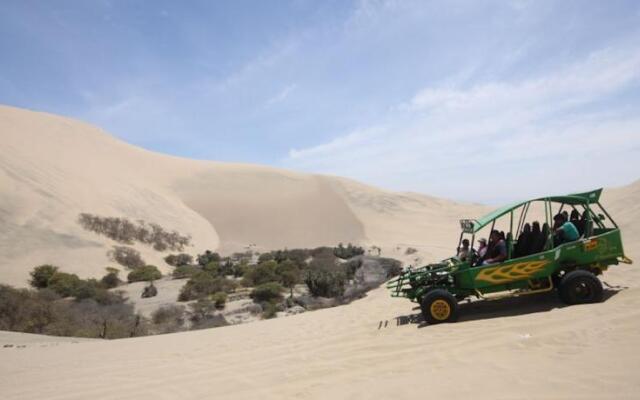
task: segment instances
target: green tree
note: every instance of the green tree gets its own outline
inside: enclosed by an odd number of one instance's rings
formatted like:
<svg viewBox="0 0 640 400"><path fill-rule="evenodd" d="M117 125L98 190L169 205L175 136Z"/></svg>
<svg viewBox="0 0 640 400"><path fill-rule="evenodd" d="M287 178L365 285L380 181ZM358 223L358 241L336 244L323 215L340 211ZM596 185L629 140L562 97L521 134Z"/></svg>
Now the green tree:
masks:
<svg viewBox="0 0 640 400"><path fill-rule="evenodd" d="M255 286L263 284L269 282L274 282L278 281L278 277L276 273L276 269L278 265L276 261L270 260L259 264L253 268L247 271L244 276L245 280L244 284L247 286Z"/></svg>
<svg viewBox="0 0 640 400"><path fill-rule="evenodd" d="M279 283L275 282L268 282L260 285L255 288L251 291L250 296L254 302L258 303L267 302L274 302L282 300L282 295L283 287Z"/></svg>
<svg viewBox="0 0 640 400"><path fill-rule="evenodd" d="M47 287L52 276L58 271L58 267L51 265L42 265L35 268L30 274L31 278L30 283L31 286L38 289L45 288Z"/></svg>
<svg viewBox="0 0 640 400"><path fill-rule="evenodd" d="M278 277L281 284L285 287L290 289L290 297L293 297L293 289L297 283L299 283L301 279L301 272L297 265L292 261L288 259L278 264L276 268L276 273Z"/></svg>

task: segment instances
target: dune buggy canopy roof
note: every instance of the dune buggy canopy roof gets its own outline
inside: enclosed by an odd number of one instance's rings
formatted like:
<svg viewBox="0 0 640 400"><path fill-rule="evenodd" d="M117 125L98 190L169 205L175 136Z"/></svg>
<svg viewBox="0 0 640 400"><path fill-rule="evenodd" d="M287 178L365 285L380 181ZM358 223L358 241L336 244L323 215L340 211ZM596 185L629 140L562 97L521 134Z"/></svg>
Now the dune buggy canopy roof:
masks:
<svg viewBox="0 0 640 400"><path fill-rule="evenodd" d="M476 220L466 219L460 221L461 227L464 232L471 233L475 233L498 218L528 203L535 201L547 201L571 205L582 205L598 203L603 188L591 191L582 193L571 194L563 196L552 196L542 197L510 204L497 209L486 215Z"/></svg>

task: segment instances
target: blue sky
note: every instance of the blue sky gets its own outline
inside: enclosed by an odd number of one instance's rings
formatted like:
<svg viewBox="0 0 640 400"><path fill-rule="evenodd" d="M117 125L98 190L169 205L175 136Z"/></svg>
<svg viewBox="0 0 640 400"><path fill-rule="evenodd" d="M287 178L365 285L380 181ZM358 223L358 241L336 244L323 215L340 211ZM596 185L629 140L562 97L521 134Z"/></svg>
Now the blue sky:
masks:
<svg viewBox="0 0 640 400"><path fill-rule="evenodd" d="M193 158L253 163L349 177L392 190L413 191L462 200L493 203L552 192L556 193L629 183L640 176L640 2L634 1L269 1L0 1L0 103L66 115L94 123L125 141L156 151Z"/></svg>

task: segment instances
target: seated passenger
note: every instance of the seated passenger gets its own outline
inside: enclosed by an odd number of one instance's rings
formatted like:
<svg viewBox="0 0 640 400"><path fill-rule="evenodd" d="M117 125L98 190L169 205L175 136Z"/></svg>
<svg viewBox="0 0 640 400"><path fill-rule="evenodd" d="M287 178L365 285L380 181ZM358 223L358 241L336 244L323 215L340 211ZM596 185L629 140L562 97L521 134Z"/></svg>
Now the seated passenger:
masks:
<svg viewBox="0 0 640 400"><path fill-rule="evenodd" d="M531 244L529 254L533 254L541 252L544 248L546 240L541 231L539 222L535 220L532 224L531 239Z"/></svg>
<svg viewBox="0 0 640 400"><path fill-rule="evenodd" d="M480 259L483 259L485 256L487 252L487 243L486 239L482 238L478 240L478 255Z"/></svg>
<svg viewBox="0 0 640 400"><path fill-rule="evenodd" d="M582 219L578 210L574 209L571 213L570 217L570 221L577 229L580 236L582 236L584 233L586 218ZM582 214L585 215L586 217L586 214Z"/></svg>
<svg viewBox="0 0 640 400"><path fill-rule="evenodd" d="M514 257L522 257L528 255L531 247L531 227L529 223L526 223L524 226L522 231L517 240L516 246L514 250Z"/></svg>
<svg viewBox="0 0 640 400"><path fill-rule="evenodd" d="M553 244L557 245L578 240L580 235L577 229L574 224L566 219L564 214L559 214L554 217L555 222L554 227L556 225L559 227L554 230L554 235L557 239L557 243L555 239Z"/></svg>
<svg viewBox="0 0 640 400"><path fill-rule="evenodd" d="M462 247L459 247L458 250L457 257L462 261L466 261L467 257L468 257L470 252L469 245L469 240L467 239L463 239L462 242Z"/></svg>
<svg viewBox="0 0 640 400"><path fill-rule="evenodd" d="M488 250L487 258L483 261L483 265L499 263L507 259L507 248L505 240L502 237L499 231L495 230L491 232L490 239L490 243L493 243L493 246L490 246L490 250Z"/></svg>

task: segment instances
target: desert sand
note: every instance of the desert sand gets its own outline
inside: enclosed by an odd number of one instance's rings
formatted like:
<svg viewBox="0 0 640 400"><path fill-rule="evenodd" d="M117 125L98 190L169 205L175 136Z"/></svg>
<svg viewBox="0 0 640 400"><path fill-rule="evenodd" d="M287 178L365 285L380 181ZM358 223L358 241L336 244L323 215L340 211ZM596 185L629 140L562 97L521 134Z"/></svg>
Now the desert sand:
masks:
<svg viewBox="0 0 640 400"><path fill-rule="evenodd" d="M614 266L605 274L606 300L599 304L565 307L551 294L464 305L459 323L427 326L418 321L419 310L406 300L392 299L382 287L350 305L230 327L113 341L81 340L10 333L0 333L0 398L5 399L297 399L412 399L417 398L478 399L637 399L640 392L640 353L637 342L640 335L640 273L636 264ZM304 223L317 223L337 210L342 220L299 239L295 245L325 241L336 230L346 229L338 240L363 240L391 251L399 246L419 247L425 260L449 255L457 237L456 219L481 214L486 208L416 195L386 192L343 179L299 174L262 167L198 162L161 156L123 144L91 127L62 118L5 108L0 110L2 146L0 182L2 186L0 256L2 280L19 284L33 263L64 249L64 261L99 256L109 242L81 231L73 221L78 210L139 216L181 230L187 220L197 246L216 244L223 248L254 241L265 247L294 239L286 230L289 217L307 218ZM629 186L605 192L603 203L622 227L626 252L632 259L640 259L640 237L637 232L639 181ZM242 205L252 211L242 216L226 215L234 209L231 193L245 194ZM242 218L257 219L257 231L239 229ZM211 186L201 198L195 187L206 182L219 183L223 188ZM256 194L264 194L268 212L258 213ZM33 254L25 256L11 252L24 241ZM295 183L291 197L279 195L289 181ZM92 270L78 262L73 272L91 275ZM206 196L225 193L220 204L206 201ZM325 195L328 199L316 218L312 212ZM275 223L279 238L263 237ZM307 205L284 207L279 203L286 199ZM56 157L54 153L73 148L70 157ZM108 163L111 154L118 154L117 162ZM271 182L255 187L248 182ZM76 156L86 168L78 169Z"/></svg>

